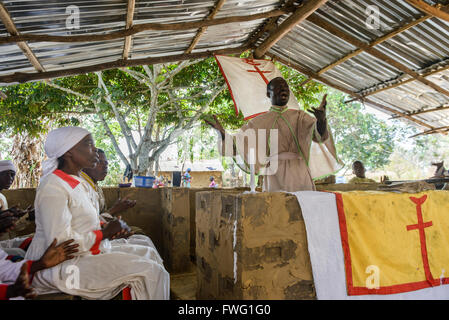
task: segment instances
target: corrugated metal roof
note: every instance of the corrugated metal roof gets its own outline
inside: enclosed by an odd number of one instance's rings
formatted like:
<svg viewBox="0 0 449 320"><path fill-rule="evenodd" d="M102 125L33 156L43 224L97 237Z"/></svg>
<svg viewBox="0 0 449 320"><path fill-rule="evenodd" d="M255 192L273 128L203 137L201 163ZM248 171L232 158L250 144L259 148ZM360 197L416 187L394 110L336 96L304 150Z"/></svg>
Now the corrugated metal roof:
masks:
<svg viewBox="0 0 449 320"><path fill-rule="evenodd" d="M368 44L404 25L426 15L403 0L391 1L379 0L375 1L361 0L355 1L343 0L341 1L330 1L314 13L315 16L338 28L357 40ZM431 18L373 47L377 50L412 70L424 75L430 66L445 65L449 56L449 22L436 18ZM306 21L294 27L292 31L272 47L269 52L285 60L317 72L358 49L353 45L309 21ZM412 78L407 74L367 52L363 52L321 74L323 78L332 83L355 93L365 94L378 88ZM367 97L371 100L404 113L408 113L439 107L449 103L449 97L418 81L412 81L395 88L389 89ZM434 127L448 126L449 109L432 113L424 113L413 117ZM380 18L379 28L371 30L366 10L370 5L379 8ZM448 91L449 88L448 71L442 71L426 78ZM429 4L436 4L436 1L428 1ZM440 1L439 4L447 4L447 1Z"/></svg>
<svg viewBox="0 0 449 320"><path fill-rule="evenodd" d="M43 34L65 36L70 35L103 34L124 29L127 13L127 0L118 0L96 1L92 0L76 1L40 0L6 1L2 1L9 12L20 34ZM125 39L116 40L84 43L68 43L30 42L29 45L47 71L63 68L87 66L105 62L112 62L121 58ZM216 0L179 0L145 1L136 0L133 25L148 23L174 23L198 21L204 20L215 5ZM142 58L181 54L188 48L198 29L174 31L148 31L139 33L132 37L133 44L129 54L129 58ZM243 44L252 32L259 27L263 20L255 20L221 26L210 26L196 47L194 52L236 47ZM228 0L215 17L239 16L266 12L277 8L281 2L274 0ZM32 67L19 48L14 44L0 45L0 76L17 71L23 72L32 70ZM67 30L66 21L71 11L65 11L71 6L76 6L80 13L80 29ZM4 37L10 35L0 21L0 36Z"/></svg>
<svg viewBox="0 0 449 320"><path fill-rule="evenodd" d="M270 49L269 53L279 57L293 66L318 73L324 81L397 111L407 114L449 105L449 97L412 78L402 67L394 66L368 52L360 53L322 73L323 69L359 49L355 44L349 42L315 24L313 19L308 19L297 25ZM403 0L330 0L312 15L367 45L418 19L424 19L420 23L374 46L375 50L449 91L449 22L427 15ZM20 33L25 34L72 35L105 34L124 29L127 13L127 0L106 0L102 1L86 0L29 0L15 1L3 0L4 4L9 11ZM86 66L121 60L125 40L121 38L116 40L73 43L39 42L28 42L29 46L47 71ZM136 0L133 24L187 22L204 20L216 4L217 0L174 0L146 1ZM184 53L197 33L197 28L177 31L146 31L133 36L129 58L134 59L175 55ZM192 53L239 47L245 44L269 20L260 19L249 21L208 27ZM249 15L279 9L286 1L264 0L227 0L214 18ZM15 72L36 72L16 44L2 44L0 48L0 76L9 75ZM449 109L413 115L413 118L425 123L430 128L449 126ZM80 10L80 30L66 30L67 6L77 6ZM373 29L370 16L377 7L380 16L379 25ZM449 0L425 0L429 5L449 5ZM259 45L270 34L266 31L254 44ZM0 37L8 36L5 26L0 23ZM282 23L289 15L278 18L278 24ZM395 114L376 106L385 112Z"/></svg>

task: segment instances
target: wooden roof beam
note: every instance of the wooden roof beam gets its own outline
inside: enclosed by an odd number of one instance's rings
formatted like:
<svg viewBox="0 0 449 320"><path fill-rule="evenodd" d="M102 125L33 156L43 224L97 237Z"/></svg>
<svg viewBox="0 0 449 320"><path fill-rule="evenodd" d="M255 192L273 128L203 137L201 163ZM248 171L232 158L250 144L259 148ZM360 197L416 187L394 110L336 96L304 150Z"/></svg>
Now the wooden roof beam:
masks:
<svg viewBox="0 0 449 320"><path fill-rule="evenodd" d="M275 31L261 44L258 47L254 52L254 58L263 58L266 52L281 39L292 29L311 15L319 8L329 0L305 0L303 4L292 14L285 21L281 23Z"/></svg>
<svg viewBox="0 0 449 320"><path fill-rule="evenodd" d="M368 45L350 35L346 33L340 29L328 23L322 19L314 15L308 18L309 21L347 42L353 45L362 49L367 53L381 60L386 63L411 76L415 79L428 86L432 88L436 91L449 97L449 91L439 86L428 80L414 71L385 54L374 48L369 47Z"/></svg>
<svg viewBox="0 0 449 320"><path fill-rule="evenodd" d="M379 38L367 45L369 47L373 47L385 41L390 39L403 32L429 19L433 16L430 15L425 15L421 17L403 26L402 26L395 30ZM339 65L352 58L364 52L364 49L359 48L334 62L323 68L317 72L320 75Z"/></svg>
<svg viewBox="0 0 449 320"><path fill-rule="evenodd" d="M445 105L434 108L423 110L411 112L407 112L406 114L410 116L414 116L416 115L423 114L427 113L440 111L449 109L449 105L445 104ZM399 115L394 115L396 116L392 116L391 119L396 119L402 117Z"/></svg>
<svg viewBox="0 0 449 320"><path fill-rule="evenodd" d="M128 0L127 14L126 21L126 27L125 25L126 30L130 29L132 27L133 23L134 14L135 8L135 0ZM124 47L122 57L125 60L129 58L129 53L131 48L132 40L132 36L130 35L125 37Z"/></svg>
<svg viewBox="0 0 449 320"><path fill-rule="evenodd" d="M17 29L14 22L11 17L8 11L2 2L0 2L0 18L5 26L6 30L13 36L21 36ZM38 72L44 72L45 70L40 62L26 42L22 41L18 41L20 42L16 42L17 45L22 51L29 61Z"/></svg>
<svg viewBox="0 0 449 320"><path fill-rule="evenodd" d="M423 0L406 0L406 2L418 9L428 14L449 22L449 12L441 9L445 6L439 5L433 6L427 3Z"/></svg>
<svg viewBox="0 0 449 320"><path fill-rule="evenodd" d="M129 60L122 59L110 62L93 65L89 66L67 69L43 72L39 73L25 73L17 72L11 75L0 76L0 83L20 83L70 76L111 69L156 64L186 60L207 58L216 54L240 54L250 49L248 46L240 46L242 47L224 49L212 51L204 51L195 53L156 57L145 58L141 59L127 59Z"/></svg>
<svg viewBox="0 0 449 320"><path fill-rule="evenodd" d="M119 39L146 31L154 30L158 31L162 31L198 29L198 28L233 23L245 22L262 19L280 16L290 12L288 8L283 8L279 9L276 9L266 12L245 16L236 16L226 17L208 20L174 23L149 23L133 25L128 29L116 31L105 34L90 34L82 35L60 36L41 34L23 34L14 36L0 37L0 44L12 43L21 41L42 42L60 42L64 43L87 42L105 41L110 40Z"/></svg>
<svg viewBox="0 0 449 320"><path fill-rule="evenodd" d="M206 26L202 26L197 32L191 43L188 48L185 52L187 54L191 53L199 41L201 37L205 32L207 28ZM218 0L218 1L212 10L209 14L204 20L212 20L218 12L223 6L226 0Z"/></svg>
<svg viewBox="0 0 449 320"><path fill-rule="evenodd" d="M358 93L364 96L364 97L376 94L377 93L391 89L413 81L417 80L413 78L409 78L409 79L401 81L396 82L392 84L376 89L372 90L368 88L359 92ZM447 66L431 70L433 69L431 67L425 68L425 70L429 69L432 71L428 71L420 74L422 77L426 77L449 69L449 64L445 65Z"/></svg>
<svg viewBox="0 0 449 320"><path fill-rule="evenodd" d="M418 136L431 134L438 133L447 133L449 130L449 126L446 126L442 127L436 128L429 130L410 136L409 138L413 138Z"/></svg>

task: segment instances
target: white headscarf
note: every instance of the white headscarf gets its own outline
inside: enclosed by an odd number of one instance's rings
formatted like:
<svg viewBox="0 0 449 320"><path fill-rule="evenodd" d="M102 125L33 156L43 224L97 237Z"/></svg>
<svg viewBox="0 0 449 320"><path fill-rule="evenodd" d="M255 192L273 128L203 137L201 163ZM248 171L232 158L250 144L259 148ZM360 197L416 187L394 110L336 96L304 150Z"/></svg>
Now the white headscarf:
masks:
<svg viewBox="0 0 449 320"><path fill-rule="evenodd" d="M15 172L17 171L16 168L11 160L4 160L0 161L0 172L7 171L7 170L11 170Z"/></svg>
<svg viewBox="0 0 449 320"><path fill-rule="evenodd" d="M53 130L49 133L46 139L44 147L45 152L48 158L47 160L43 161L42 166L43 171L42 178L52 173L57 169L58 165L57 159L63 155L72 148L80 141L86 136L91 133L89 131L80 127L68 126L69 127L64 127Z"/></svg>

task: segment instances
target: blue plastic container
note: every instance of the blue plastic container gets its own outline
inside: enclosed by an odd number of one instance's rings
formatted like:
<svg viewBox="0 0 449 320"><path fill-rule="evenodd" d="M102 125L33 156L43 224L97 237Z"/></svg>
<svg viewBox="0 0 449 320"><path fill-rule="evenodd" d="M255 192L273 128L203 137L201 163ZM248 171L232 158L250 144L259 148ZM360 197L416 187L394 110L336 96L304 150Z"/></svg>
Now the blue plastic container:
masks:
<svg viewBox="0 0 449 320"><path fill-rule="evenodd" d="M153 186L153 182L155 181L155 177L149 176L135 176L134 178L133 176L135 187L152 188Z"/></svg>

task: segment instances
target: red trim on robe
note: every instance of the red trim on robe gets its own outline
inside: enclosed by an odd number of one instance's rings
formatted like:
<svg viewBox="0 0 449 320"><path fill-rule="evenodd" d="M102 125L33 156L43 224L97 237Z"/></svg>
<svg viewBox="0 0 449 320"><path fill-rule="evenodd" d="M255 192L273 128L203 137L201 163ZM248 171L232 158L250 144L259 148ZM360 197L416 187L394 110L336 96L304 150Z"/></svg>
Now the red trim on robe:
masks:
<svg viewBox="0 0 449 320"><path fill-rule="evenodd" d="M78 180L72 177L66 173L61 170L57 169L52 173L54 174L61 178L63 180L67 182L73 190L80 182Z"/></svg>
<svg viewBox="0 0 449 320"><path fill-rule="evenodd" d="M19 246L19 248L25 251L27 251L27 250L30 245L32 241L33 237L29 237L25 239Z"/></svg>
<svg viewBox="0 0 449 320"><path fill-rule="evenodd" d="M0 284L0 300L10 300L7 297L7 291L8 285L4 284Z"/></svg>
<svg viewBox="0 0 449 320"><path fill-rule="evenodd" d="M127 287L122 290L122 296L123 300L132 300L131 294L130 287Z"/></svg>
<svg viewBox="0 0 449 320"><path fill-rule="evenodd" d="M31 267L34 262L35 261L29 260L25 262L27 264L27 268L29 279L29 284L31 284L34 277L34 274L31 273Z"/></svg>
<svg viewBox="0 0 449 320"><path fill-rule="evenodd" d="M93 255L96 255L100 253L99 247L101 240L102 242L103 236L103 232L100 230L96 230L92 232L96 235L96 239L95 242L91 248L90 250Z"/></svg>

